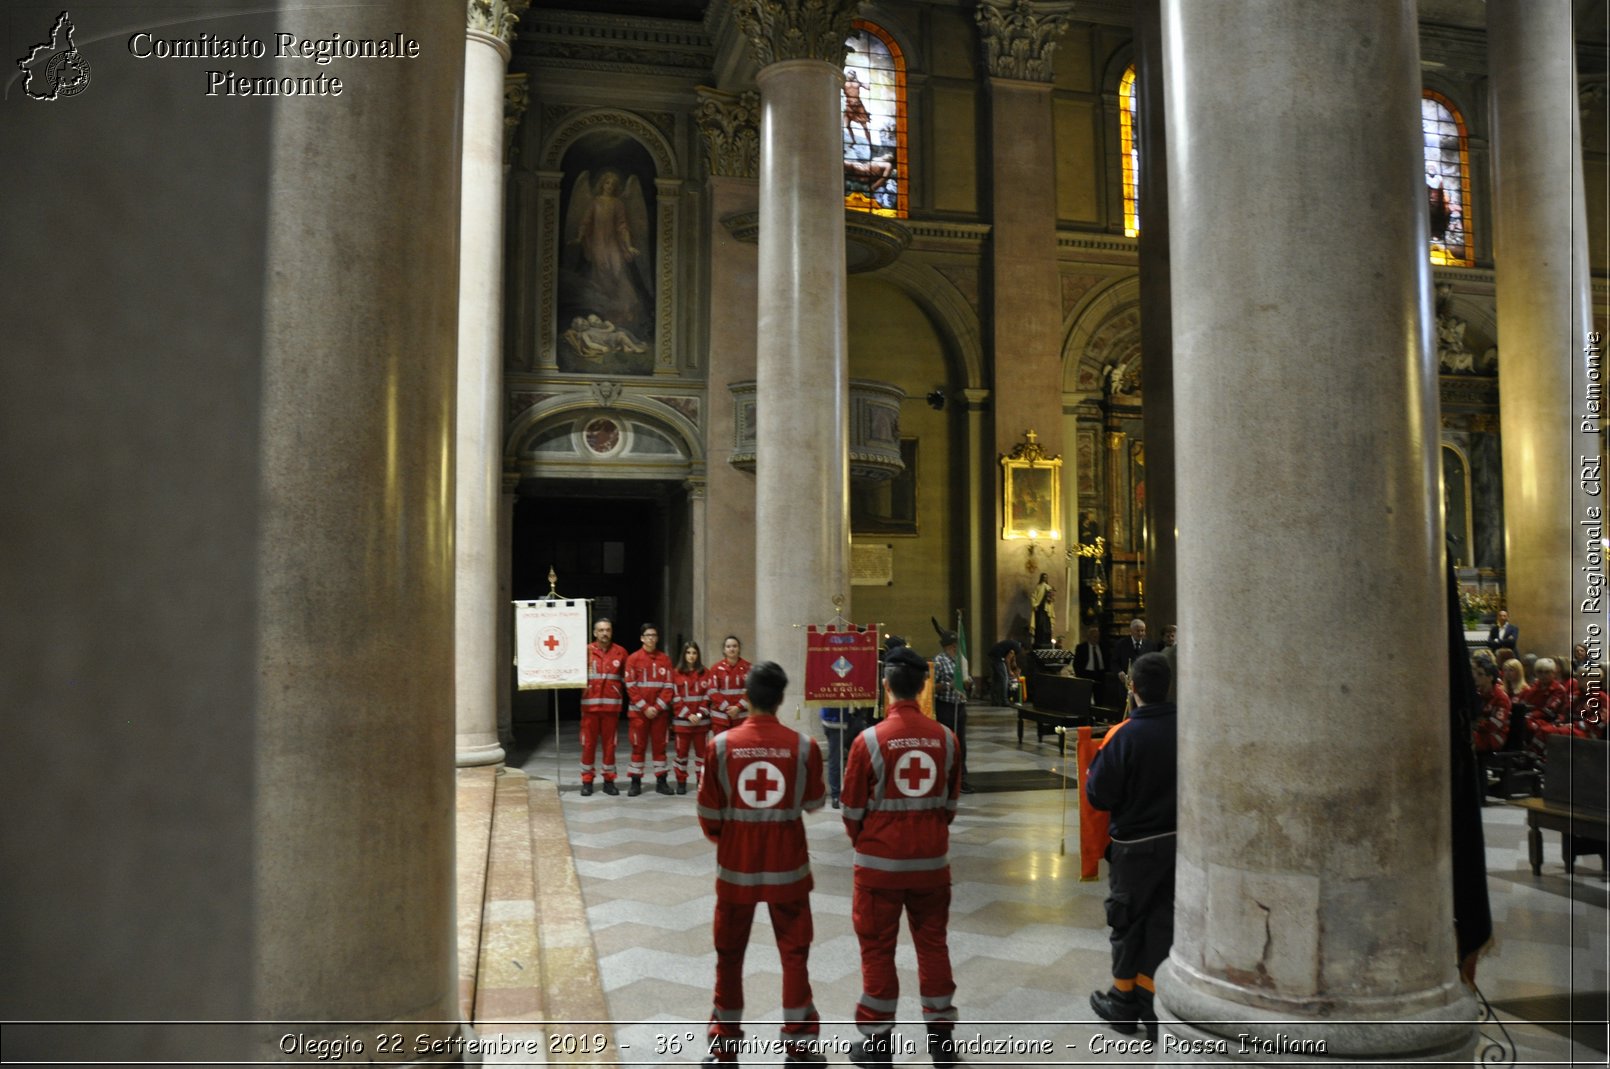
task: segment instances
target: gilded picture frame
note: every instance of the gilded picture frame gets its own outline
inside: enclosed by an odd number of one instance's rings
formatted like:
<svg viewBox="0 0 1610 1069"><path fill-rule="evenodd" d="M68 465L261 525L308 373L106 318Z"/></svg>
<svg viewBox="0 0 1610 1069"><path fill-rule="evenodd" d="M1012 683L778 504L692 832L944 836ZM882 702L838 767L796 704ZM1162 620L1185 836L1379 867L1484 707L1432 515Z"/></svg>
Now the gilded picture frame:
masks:
<svg viewBox="0 0 1610 1069"><path fill-rule="evenodd" d="M1003 524L1001 537L1006 540L1060 538L1061 494L1061 457L1032 459L1006 456L1001 459L1003 471Z"/></svg>

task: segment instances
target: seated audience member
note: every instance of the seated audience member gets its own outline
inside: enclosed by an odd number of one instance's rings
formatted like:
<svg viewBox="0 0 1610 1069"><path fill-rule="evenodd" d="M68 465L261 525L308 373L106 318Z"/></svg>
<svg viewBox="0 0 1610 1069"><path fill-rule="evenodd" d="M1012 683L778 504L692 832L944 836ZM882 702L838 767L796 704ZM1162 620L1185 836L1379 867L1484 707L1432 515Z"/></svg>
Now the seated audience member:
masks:
<svg viewBox="0 0 1610 1069"><path fill-rule="evenodd" d="M1527 749L1539 760L1546 759L1546 736L1553 734L1583 734L1576 729L1566 688L1556 679L1556 664L1551 658L1540 658L1535 664L1537 680L1520 695L1518 703L1526 707L1526 722L1531 735Z"/></svg>
<svg viewBox="0 0 1610 1069"><path fill-rule="evenodd" d="M1590 663L1586 643L1576 643L1573 647L1571 664L1573 676L1579 673L1583 666Z"/></svg>
<svg viewBox="0 0 1610 1069"><path fill-rule="evenodd" d="M1484 658L1477 658L1473 667L1476 688L1483 704L1473 730L1473 747L1479 753L1491 753L1502 749L1508 734L1511 704L1508 694L1498 680L1497 671L1492 662Z"/></svg>
<svg viewBox="0 0 1610 1069"><path fill-rule="evenodd" d="M1512 656L1508 661L1500 661L1500 673L1503 684L1513 703L1527 687L1522 661Z"/></svg>

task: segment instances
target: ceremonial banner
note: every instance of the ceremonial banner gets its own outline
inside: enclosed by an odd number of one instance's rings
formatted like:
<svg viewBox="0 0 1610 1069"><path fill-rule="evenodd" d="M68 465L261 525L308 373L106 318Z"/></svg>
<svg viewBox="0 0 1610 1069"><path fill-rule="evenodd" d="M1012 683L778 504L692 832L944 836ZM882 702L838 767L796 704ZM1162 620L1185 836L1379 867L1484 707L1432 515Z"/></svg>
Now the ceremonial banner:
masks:
<svg viewBox="0 0 1610 1069"><path fill-rule="evenodd" d="M586 648L589 638L588 602L584 600L515 602L515 644L518 686L520 690L573 688L585 688L587 680L587 663Z"/></svg>
<svg viewBox="0 0 1610 1069"><path fill-rule="evenodd" d="M1080 826L1080 878L1083 883L1099 879L1099 865L1110 839L1109 828L1110 816L1107 812L1094 809L1087 799L1084 788L1090 764L1105 741L1097 742L1092 737L1092 730L1088 725L1077 728L1076 760L1077 764ZM1114 729L1110 729L1107 738L1111 738Z"/></svg>
<svg viewBox="0 0 1610 1069"><path fill-rule="evenodd" d="M871 625L864 630L841 630L831 627L820 629L814 625L807 628L807 653L805 667L804 704L810 707L875 705L878 697L878 663L877 628Z"/></svg>

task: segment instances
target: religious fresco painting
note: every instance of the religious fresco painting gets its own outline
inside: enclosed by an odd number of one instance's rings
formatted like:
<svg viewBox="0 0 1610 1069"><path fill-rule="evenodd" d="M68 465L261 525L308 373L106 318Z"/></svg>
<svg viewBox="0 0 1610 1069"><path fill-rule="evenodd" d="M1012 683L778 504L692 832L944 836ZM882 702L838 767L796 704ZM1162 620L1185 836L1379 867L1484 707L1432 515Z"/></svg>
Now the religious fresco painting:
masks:
<svg viewBox="0 0 1610 1069"><path fill-rule="evenodd" d="M558 289L557 360L560 371L580 373L647 375L653 374L656 306L656 171L647 149L626 133L606 130L587 134L570 147L563 158L561 196L563 226Z"/></svg>
<svg viewBox="0 0 1610 1069"><path fill-rule="evenodd" d="M854 21L844 68L845 84L841 95L846 207L900 218L907 215L907 148L905 62L898 45L885 31L870 22Z"/></svg>

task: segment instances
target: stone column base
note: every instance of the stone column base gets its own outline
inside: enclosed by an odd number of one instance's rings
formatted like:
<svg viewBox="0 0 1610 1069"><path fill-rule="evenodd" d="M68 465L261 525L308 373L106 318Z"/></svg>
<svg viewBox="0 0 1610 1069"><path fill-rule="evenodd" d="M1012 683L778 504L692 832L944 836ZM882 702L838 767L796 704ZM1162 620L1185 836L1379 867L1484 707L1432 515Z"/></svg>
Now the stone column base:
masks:
<svg viewBox="0 0 1610 1069"><path fill-rule="evenodd" d="M489 742L484 736L473 735L469 736L460 735L457 740L455 762L456 767L472 767L485 765L500 764L505 760L506 752L494 736Z"/></svg>
<svg viewBox="0 0 1610 1069"><path fill-rule="evenodd" d="M1191 1064L1304 1063L1339 1065L1361 1060L1376 1065L1472 1062L1478 1038L1476 1001L1461 988L1449 991L1450 1003L1382 1019L1373 1019L1360 1012L1350 1012L1345 1004L1332 1009L1330 1019L1268 1010L1200 990L1169 960L1159 969L1156 1008L1159 1021L1158 1053L1160 1060L1188 1060Z"/></svg>

